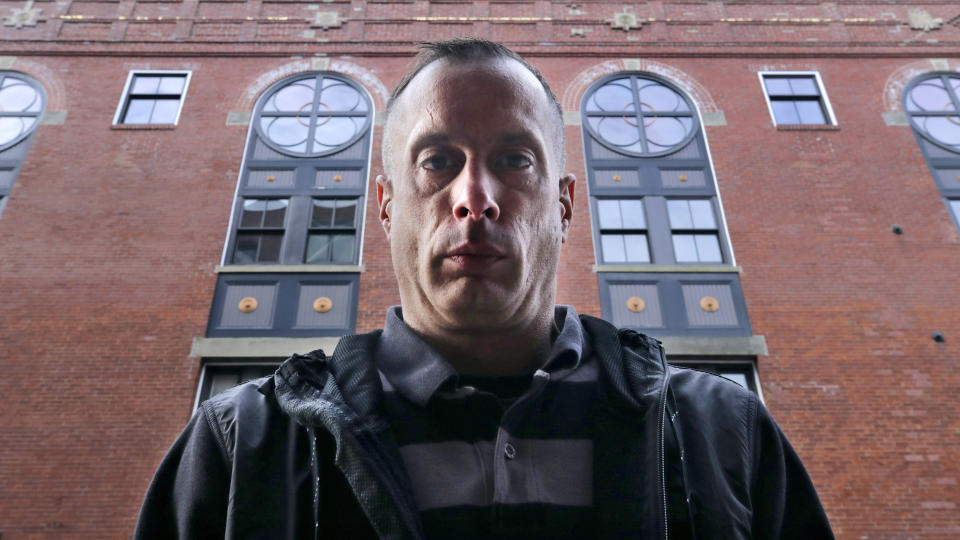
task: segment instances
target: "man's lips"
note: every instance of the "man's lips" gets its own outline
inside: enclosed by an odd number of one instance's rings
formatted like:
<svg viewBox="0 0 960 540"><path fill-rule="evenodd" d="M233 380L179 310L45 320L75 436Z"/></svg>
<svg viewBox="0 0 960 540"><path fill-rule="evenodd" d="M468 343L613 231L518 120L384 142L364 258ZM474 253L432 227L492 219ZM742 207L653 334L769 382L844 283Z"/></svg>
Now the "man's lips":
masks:
<svg viewBox="0 0 960 540"><path fill-rule="evenodd" d="M476 244L463 244L448 251L443 254L443 258L451 263L457 268L464 271L481 271L486 269L506 257L505 253L495 246L487 243L480 243Z"/></svg>

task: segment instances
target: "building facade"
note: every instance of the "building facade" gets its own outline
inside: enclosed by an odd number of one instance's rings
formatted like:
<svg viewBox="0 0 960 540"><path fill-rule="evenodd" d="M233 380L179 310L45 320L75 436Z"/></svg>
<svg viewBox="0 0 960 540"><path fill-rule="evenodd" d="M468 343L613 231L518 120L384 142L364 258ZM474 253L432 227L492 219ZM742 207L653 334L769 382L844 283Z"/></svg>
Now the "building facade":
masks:
<svg viewBox="0 0 960 540"><path fill-rule="evenodd" d="M378 222L374 178L381 173L380 142L388 93L409 68L417 40L475 36L501 41L528 58L544 75L564 107L568 170L577 176L574 221L558 274L558 302L660 338L672 362L718 372L760 394L808 467L839 538L945 538L960 535L960 359L960 8L953 2L780 2L428 1L73 1L0 3L0 288L7 301L0 315L0 396L0 533L6 538L96 538L129 536L152 472L201 399L266 372L291 353L334 348L340 335L379 328L387 307L400 303L386 241Z"/></svg>

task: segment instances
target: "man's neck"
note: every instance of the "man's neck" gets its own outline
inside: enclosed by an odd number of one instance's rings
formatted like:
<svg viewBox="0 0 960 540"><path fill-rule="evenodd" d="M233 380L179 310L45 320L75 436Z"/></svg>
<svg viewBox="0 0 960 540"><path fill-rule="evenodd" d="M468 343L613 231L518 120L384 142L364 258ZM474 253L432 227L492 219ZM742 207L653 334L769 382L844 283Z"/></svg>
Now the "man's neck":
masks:
<svg viewBox="0 0 960 540"><path fill-rule="evenodd" d="M555 325L553 311L536 319L528 325L519 328L503 329L457 329L431 328L429 332L412 324L407 324L446 359L458 372L468 375L495 377L531 373L544 364L552 346L552 332Z"/></svg>

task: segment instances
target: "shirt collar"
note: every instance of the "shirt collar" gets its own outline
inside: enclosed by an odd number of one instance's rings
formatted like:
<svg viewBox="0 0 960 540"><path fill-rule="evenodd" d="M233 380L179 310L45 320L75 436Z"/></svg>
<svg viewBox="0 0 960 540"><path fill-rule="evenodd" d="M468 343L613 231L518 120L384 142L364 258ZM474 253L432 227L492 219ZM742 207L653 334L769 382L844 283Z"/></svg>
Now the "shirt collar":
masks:
<svg viewBox="0 0 960 540"><path fill-rule="evenodd" d="M404 322L400 305L388 309L384 328L375 357L376 367L396 390L407 399L420 406L425 406L438 390L449 381L456 382L458 375L456 369ZM554 339L550 354L542 369L561 378L579 367L584 354L585 343L583 329L576 312L572 306L555 306L555 322L559 331Z"/></svg>

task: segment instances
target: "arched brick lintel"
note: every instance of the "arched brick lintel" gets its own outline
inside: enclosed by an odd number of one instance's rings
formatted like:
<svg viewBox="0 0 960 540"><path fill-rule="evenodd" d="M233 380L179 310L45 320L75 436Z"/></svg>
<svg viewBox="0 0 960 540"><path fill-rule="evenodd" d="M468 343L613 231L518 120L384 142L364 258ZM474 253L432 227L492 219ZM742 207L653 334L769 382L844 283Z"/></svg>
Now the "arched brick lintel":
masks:
<svg viewBox="0 0 960 540"><path fill-rule="evenodd" d="M53 69L42 63L18 57L13 62L9 69L12 71L20 72L33 78L42 85L46 93L47 98L46 111L60 111L68 109L66 92L63 82Z"/></svg>
<svg viewBox="0 0 960 540"><path fill-rule="evenodd" d="M296 60L279 66L263 73L250 84L242 90L235 103L236 110L249 111L253 110L257 100L266 88L285 78L298 73L313 71L328 71L342 74L351 78L365 88L373 100L376 110L383 111L389 96L389 92L381 80L371 69L355 63L343 60L320 57L316 58Z"/></svg>
<svg viewBox="0 0 960 540"><path fill-rule="evenodd" d="M885 83L882 96L884 112L902 112L902 98L903 90L911 80L925 73L937 71L949 71L960 72L960 59L925 59L905 64L892 72Z"/></svg>
<svg viewBox="0 0 960 540"><path fill-rule="evenodd" d="M564 89L561 99L561 103L565 111L580 111L580 101L588 87L597 80L607 75L619 72L645 72L661 76L682 89L695 103L701 113L708 112L715 112L719 110L709 92L694 78L685 72L671 65L651 60L639 59L612 59L595 64L579 72Z"/></svg>

